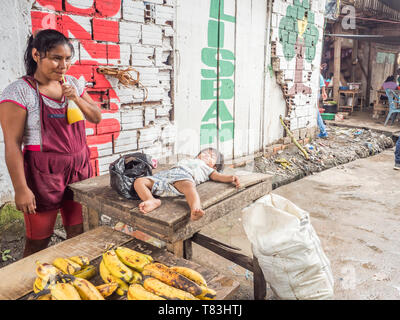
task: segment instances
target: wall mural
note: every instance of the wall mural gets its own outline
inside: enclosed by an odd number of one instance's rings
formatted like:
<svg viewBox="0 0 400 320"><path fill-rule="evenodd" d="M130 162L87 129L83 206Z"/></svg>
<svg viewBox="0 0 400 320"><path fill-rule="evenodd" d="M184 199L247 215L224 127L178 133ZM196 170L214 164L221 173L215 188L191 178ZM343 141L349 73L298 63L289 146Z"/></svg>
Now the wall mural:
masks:
<svg viewBox="0 0 400 320"><path fill-rule="evenodd" d="M316 55L316 48L319 36L318 28L315 25L315 15L310 9L310 5L309 0L303 0L301 4L299 0L294 0L294 4L287 7L286 14L281 20L279 26L279 40L283 47L284 56L287 61L290 61L294 58L296 58L296 67L294 79L294 85L288 90L288 95L305 94L311 94L312 90L310 87L304 84L303 69L304 60L310 63L312 63Z"/></svg>
<svg viewBox="0 0 400 320"><path fill-rule="evenodd" d="M218 139L219 142L230 141L234 139L234 120L232 114L227 105L228 101L233 101L234 95L234 86L235 56L233 52L225 48L225 27L227 23L235 24L236 20L234 16L226 15L224 9L224 0L211 0L210 5L210 13L208 25L208 47L202 49L201 57L204 64L208 67L201 70L201 101L210 101L210 105L205 113L201 121L200 134L200 145L206 145L215 143Z"/></svg>

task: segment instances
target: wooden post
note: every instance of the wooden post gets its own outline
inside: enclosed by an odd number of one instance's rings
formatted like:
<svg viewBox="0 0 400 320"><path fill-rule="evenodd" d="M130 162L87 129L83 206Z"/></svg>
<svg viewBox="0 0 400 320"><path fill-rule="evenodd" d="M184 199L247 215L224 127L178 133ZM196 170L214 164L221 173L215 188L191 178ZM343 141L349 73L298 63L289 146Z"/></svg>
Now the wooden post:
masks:
<svg viewBox="0 0 400 320"><path fill-rule="evenodd" d="M358 40L354 39L353 40L352 60L352 74L351 78L353 83L357 81L356 76L356 70L358 63L359 62L355 63L358 59ZM356 33L357 35L357 32Z"/></svg>
<svg viewBox="0 0 400 320"><path fill-rule="evenodd" d="M339 104L340 95L339 92L341 73L341 38L337 37L336 37L334 41L334 71L333 92L333 97L335 101ZM341 29L340 24L341 23L337 22L334 27L335 32L336 34L340 33Z"/></svg>
<svg viewBox="0 0 400 320"><path fill-rule="evenodd" d="M259 264L257 257L253 256L253 277L254 288L253 286L254 294L254 300L264 300L266 295L266 283L263 272Z"/></svg>
<svg viewBox="0 0 400 320"><path fill-rule="evenodd" d="M172 253L177 257L182 258L184 258L184 241L181 240L174 243L167 243L166 246L168 251Z"/></svg>
<svg viewBox="0 0 400 320"><path fill-rule="evenodd" d="M373 53L373 47L371 42L369 42L369 46L368 63L368 68L367 87L367 97L366 101L367 103L367 107L370 105L371 101L371 94L372 72L372 67L373 67L372 63L372 59L376 58L375 57L375 55ZM377 100L376 103L378 102Z"/></svg>
<svg viewBox="0 0 400 320"><path fill-rule="evenodd" d="M82 205L83 224L84 232L97 228L99 225L99 215L97 211L84 205Z"/></svg>

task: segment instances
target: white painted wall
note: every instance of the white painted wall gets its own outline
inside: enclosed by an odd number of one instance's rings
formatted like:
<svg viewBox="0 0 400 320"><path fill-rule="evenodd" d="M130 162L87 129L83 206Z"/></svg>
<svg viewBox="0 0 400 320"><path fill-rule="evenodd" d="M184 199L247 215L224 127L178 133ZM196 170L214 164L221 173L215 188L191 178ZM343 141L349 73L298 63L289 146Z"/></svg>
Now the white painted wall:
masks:
<svg viewBox="0 0 400 320"><path fill-rule="evenodd" d="M1 26L0 39L1 48L0 53L0 93L9 84L25 73L23 61L23 55L28 37L31 28L30 23L30 10L32 6L33 0L1 0L0 21ZM5 162L4 155L4 141L3 134L0 127L0 203L13 199L13 190L11 182Z"/></svg>

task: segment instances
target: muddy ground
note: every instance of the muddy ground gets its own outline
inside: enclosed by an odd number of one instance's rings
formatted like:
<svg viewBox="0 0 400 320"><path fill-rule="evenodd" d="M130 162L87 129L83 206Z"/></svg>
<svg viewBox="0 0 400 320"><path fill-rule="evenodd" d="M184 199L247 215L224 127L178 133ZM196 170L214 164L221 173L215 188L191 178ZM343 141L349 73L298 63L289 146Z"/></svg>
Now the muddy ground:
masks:
<svg viewBox="0 0 400 320"><path fill-rule="evenodd" d="M270 174L274 176L273 181L273 189L300 179L311 174L342 165L360 158L365 158L379 153L388 148L392 148L394 145L391 135L386 135L369 130L361 129L352 129L334 126L327 126L329 137L326 139L316 139L310 142L305 148L310 156L310 160L306 160L302 152L294 145L269 158L261 157L248 164L245 169ZM24 242L24 225L23 216L14 210L12 204L4 206L0 214L0 268L5 266L22 258ZM51 238L50 246L64 240L64 235L60 219L57 220L55 233Z"/></svg>

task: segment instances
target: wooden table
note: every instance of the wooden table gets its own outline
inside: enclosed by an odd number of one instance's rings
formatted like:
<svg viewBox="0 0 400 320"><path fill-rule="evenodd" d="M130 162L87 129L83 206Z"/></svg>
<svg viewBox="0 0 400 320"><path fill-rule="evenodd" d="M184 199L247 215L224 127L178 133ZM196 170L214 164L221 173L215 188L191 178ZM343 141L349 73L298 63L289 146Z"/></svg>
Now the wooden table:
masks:
<svg viewBox="0 0 400 320"><path fill-rule="evenodd" d="M192 268L202 274L207 282L209 287L217 292L216 300L223 300L230 299L239 287L239 283L236 281L218 273L195 263L175 256L165 250L153 246L145 242L135 239L124 233L114 230L110 227L102 226L84 233L74 238L62 242L4 267L0 269L0 276L2 280L0 283L0 300L15 300L19 299L24 300L31 298L33 294L33 283L36 277L35 268L36 266L35 261L51 263L57 257L67 257L75 255L84 255L88 257L93 265L98 269L102 254L107 245L111 244L118 245L122 245L141 252L151 255L155 260L170 266L184 266ZM93 284L98 285L104 283L99 274L90 280ZM121 297L115 294L106 299L125 300L126 296Z"/></svg>
<svg viewBox="0 0 400 320"><path fill-rule="evenodd" d="M352 95L352 105L350 106L347 105L343 106L340 105L340 101L338 101L338 111L344 110L349 112L352 113L355 105L356 98L361 92L361 90L359 89L355 89L351 90L339 90L339 97L340 95L340 94L344 94L346 96L350 95L351 97ZM362 110L362 105L361 103L361 112Z"/></svg>
<svg viewBox="0 0 400 320"><path fill-rule="evenodd" d="M83 207L84 227L85 231L90 230L99 226L99 219L103 214L125 223L156 238L166 242L168 250L178 257L187 259L191 259L192 251L192 241L230 260L254 273L255 297L260 298L265 296L265 288L263 282L263 276L256 259L239 253L240 249L231 247L200 234L202 227L206 226L225 215L249 205L272 190L272 176L259 173L253 173L247 171L228 169L239 176L242 188L238 191L232 184L219 183L210 181L200 184L197 188L205 214L202 218L196 221L190 221L190 210L184 197L174 198L164 198L160 207L147 214L142 214L138 209L139 201L125 199L110 187L109 174L89 179L68 186L73 192L75 200L81 203Z"/></svg>

